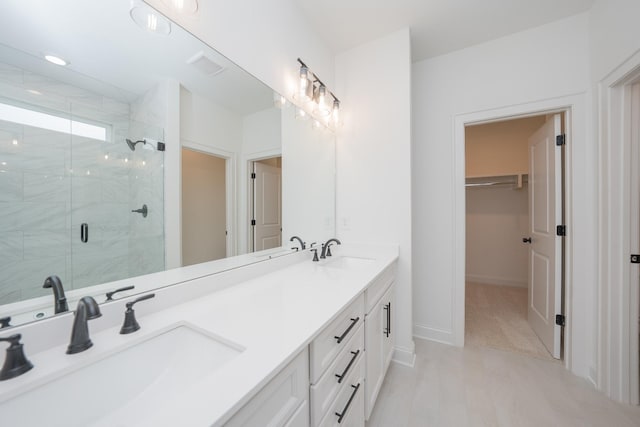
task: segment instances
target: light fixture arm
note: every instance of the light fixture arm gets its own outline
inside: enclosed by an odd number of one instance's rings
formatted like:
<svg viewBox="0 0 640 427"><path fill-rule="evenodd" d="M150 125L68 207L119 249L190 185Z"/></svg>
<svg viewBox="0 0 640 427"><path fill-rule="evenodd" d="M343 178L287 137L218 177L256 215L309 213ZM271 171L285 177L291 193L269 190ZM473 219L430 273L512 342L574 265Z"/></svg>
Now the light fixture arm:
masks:
<svg viewBox="0 0 640 427"><path fill-rule="evenodd" d="M310 69L300 58L297 58L297 62L302 66L308 68L311 73L314 79L313 81L314 83L318 83L322 86L327 87L316 74L312 71ZM332 97L334 101L336 101L340 102L340 101L335 95L333 92L327 89L327 91Z"/></svg>

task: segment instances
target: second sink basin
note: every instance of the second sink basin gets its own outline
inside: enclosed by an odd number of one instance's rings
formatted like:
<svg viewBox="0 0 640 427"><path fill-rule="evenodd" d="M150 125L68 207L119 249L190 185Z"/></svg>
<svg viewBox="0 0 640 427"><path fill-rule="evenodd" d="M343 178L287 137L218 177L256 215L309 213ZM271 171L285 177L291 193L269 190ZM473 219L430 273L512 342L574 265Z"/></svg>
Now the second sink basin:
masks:
<svg viewBox="0 0 640 427"><path fill-rule="evenodd" d="M348 256L340 256L331 259L323 265L327 267L343 269L358 268L366 267L374 262L374 260L369 258L354 257Z"/></svg>
<svg viewBox="0 0 640 427"><path fill-rule="evenodd" d="M0 404L4 424L16 426L47 425L82 426L95 425L115 425L122 426L137 425L136 420L171 403L172 398L207 374L219 369L243 351L242 347L224 341L186 324L179 324L172 328L72 372L48 382L41 386Z"/></svg>

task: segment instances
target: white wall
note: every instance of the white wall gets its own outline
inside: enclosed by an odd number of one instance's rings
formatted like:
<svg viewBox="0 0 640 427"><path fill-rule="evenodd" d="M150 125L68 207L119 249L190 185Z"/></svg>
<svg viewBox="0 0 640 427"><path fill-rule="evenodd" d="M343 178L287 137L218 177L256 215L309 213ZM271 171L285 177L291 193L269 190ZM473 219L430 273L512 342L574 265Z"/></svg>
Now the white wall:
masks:
<svg viewBox="0 0 640 427"><path fill-rule="evenodd" d="M309 244L313 242L321 243L335 236L335 192L336 184L335 177L336 151L334 134L325 129L313 129L310 121L300 121L295 118L294 108L288 108L282 111L282 147L283 153L282 168L282 240L284 246L294 246L288 240L296 234Z"/></svg>
<svg viewBox="0 0 640 427"><path fill-rule="evenodd" d="M637 19L640 15L640 3L636 0L596 0L590 12L589 27L589 37L591 53L591 74L593 82L598 82L640 49L640 26Z"/></svg>
<svg viewBox="0 0 640 427"><path fill-rule="evenodd" d="M578 94L573 129L572 164L569 170L575 213L569 220L573 243L574 283L578 284L574 296L574 354L579 360L572 361L571 369L585 377L594 362L591 340L594 334L594 325L589 319L595 307L592 292L595 286L596 208L596 180L592 172L595 168L595 150L587 132L584 114L589 86L587 37L588 15L582 14L566 19L452 53L415 63L413 67L413 219L414 248L415 260L413 273L414 285L414 332L416 336L452 343L462 343L462 326L456 323L455 304L465 304L455 292L455 277L464 278L464 262L457 261L456 232L464 231L464 200L457 206L455 195L464 190L456 189L457 176L464 173L455 162L458 148L454 142L454 121L459 115L544 101L551 104L555 98Z"/></svg>
<svg viewBox="0 0 640 427"><path fill-rule="evenodd" d="M384 243L400 245L400 256L396 286L397 305L402 308L396 311L397 330L395 359L408 364L413 364L414 346L411 332L412 316L412 289L411 266L412 262L411 197L411 51L409 30L405 29L340 54L336 58L336 89L344 106L344 126L338 134L337 149L337 227L339 239L349 242Z"/></svg>
<svg viewBox="0 0 640 427"><path fill-rule="evenodd" d="M242 117L222 107L197 94L193 93L181 87L180 96L180 135L182 141L194 142L201 145L230 153L238 153L242 144Z"/></svg>
<svg viewBox="0 0 640 427"><path fill-rule="evenodd" d="M509 187L495 188L466 188L466 279L473 282L488 284L527 287L528 261L528 246L522 243L522 237L528 236L528 188L526 186L517 190Z"/></svg>
<svg viewBox="0 0 640 427"><path fill-rule="evenodd" d="M183 262L185 266L218 259L226 258L226 205L219 202L225 200L226 187L225 182L225 160L221 158L196 151L183 149L182 154L182 231L182 246Z"/></svg>

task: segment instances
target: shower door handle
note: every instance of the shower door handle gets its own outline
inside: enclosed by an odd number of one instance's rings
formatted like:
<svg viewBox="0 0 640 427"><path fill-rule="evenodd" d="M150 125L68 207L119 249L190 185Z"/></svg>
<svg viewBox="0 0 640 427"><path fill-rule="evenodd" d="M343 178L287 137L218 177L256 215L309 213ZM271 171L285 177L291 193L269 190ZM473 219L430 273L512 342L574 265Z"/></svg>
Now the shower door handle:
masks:
<svg viewBox="0 0 640 427"><path fill-rule="evenodd" d="M81 240L83 243L87 243L88 241L88 224L86 223L82 223L81 226Z"/></svg>

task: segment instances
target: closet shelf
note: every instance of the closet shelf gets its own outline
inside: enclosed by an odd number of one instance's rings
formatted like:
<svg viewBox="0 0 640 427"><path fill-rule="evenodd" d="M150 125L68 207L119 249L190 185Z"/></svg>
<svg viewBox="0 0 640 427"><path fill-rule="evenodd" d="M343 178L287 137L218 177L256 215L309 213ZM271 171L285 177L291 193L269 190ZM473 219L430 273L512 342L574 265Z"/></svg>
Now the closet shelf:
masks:
<svg viewBox="0 0 640 427"><path fill-rule="evenodd" d="M466 177L465 187L470 188L504 187L510 187L514 189L521 189L524 185L528 183L528 173L522 173L520 174L486 176L480 176Z"/></svg>

